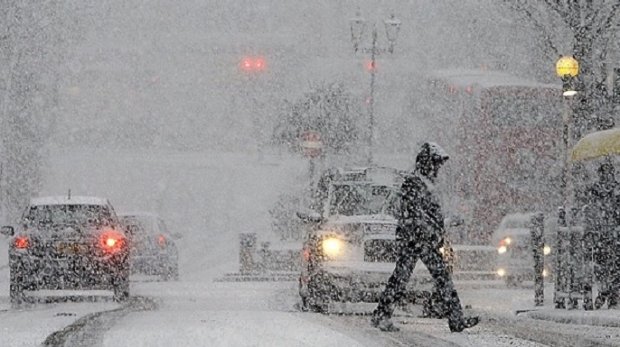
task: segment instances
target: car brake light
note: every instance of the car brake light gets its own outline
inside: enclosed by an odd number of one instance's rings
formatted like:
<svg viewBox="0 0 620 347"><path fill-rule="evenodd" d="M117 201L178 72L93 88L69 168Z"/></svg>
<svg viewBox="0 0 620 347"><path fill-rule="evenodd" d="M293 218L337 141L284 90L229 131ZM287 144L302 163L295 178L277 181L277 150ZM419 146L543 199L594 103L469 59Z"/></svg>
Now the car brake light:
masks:
<svg viewBox="0 0 620 347"><path fill-rule="evenodd" d="M157 237L157 241L160 247L163 248L166 246L167 241L164 235L160 235Z"/></svg>
<svg viewBox="0 0 620 347"><path fill-rule="evenodd" d="M114 230L110 230L103 233L100 239L100 244L103 249L108 252L116 252L122 248L125 241L125 236L120 233Z"/></svg>
<svg viewBox="0 0 620 347"><path fill-rule="evenodd" d="M29 247L30 246L30 242L28 237L24 236L19 236L15 238L14 243L15 247L19 249L25 249Z"/></svg>

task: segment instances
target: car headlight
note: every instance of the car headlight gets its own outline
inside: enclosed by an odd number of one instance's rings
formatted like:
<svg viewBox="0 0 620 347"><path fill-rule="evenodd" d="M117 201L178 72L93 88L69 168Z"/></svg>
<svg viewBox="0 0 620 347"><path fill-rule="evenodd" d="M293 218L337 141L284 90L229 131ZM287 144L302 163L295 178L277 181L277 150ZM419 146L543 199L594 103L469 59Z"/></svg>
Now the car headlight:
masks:
<svg viewBox="0 0 620 347"><path fill-rule="evenodd" d="M506 271L502 268L499 268L497 271L497 275L500 277L502 277L506 275Z"/></svg>
<svg viewBox="0 0 620 347"><path fill-rule="evenodd" d="M503 254L507 252L507 247L505 246L499 246L497 250L498 252L498 254Z"/></svg>
<svg viewBox="0 0 620 347"><path fill-rule="evenodd" d="M344 241L338 238L334 237L330 237L322 240L322 248L324 255L330 258L335 258L342 254L344 247Z"/></svg>
<svg viewBox="0 0 620 347"><path fill-rule="evenodd" d="M551 247L547 245L544 245L543 251L544 255L549 255L551 252Z"/></svg>

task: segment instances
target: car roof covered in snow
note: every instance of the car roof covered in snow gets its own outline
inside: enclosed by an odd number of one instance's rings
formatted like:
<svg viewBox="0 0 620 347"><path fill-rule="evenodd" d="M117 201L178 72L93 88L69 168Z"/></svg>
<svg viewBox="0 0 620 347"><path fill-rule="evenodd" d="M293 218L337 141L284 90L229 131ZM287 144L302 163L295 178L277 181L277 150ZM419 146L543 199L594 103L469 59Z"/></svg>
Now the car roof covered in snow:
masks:
<svg viewBox="0 0 620 347"><path fill-rule="evenodd" d="M548 84L535 81L529 80L513 75L504 72L496 71L468 70L460 69L449 69L445 70L438 70L431 73L429 77L436 80L442 80L449 84L461 87L465 87L477 85L483 88L504 87L525 86L535 88L543 88L558 89L562 86L558 84Z"/></svg>
<svg viewBox="0 0 620 347"><path fill-rule="evenodd" d="M30 204L35 206L50 205L99 205L103 206L108 204L108 200L104 198L87 196L50 196L46 197L42 197L32 198Z"/></svg>
<svg viewBox="0 0 620 347"><path fill-rule="evenodd" d="M396 224L397 220L391 215L381 214L379 215L353 215L355 216L337 215L331 216L326 222L326 224L338 225L347 224L362 224L360 223L369 224Z"/></svg>

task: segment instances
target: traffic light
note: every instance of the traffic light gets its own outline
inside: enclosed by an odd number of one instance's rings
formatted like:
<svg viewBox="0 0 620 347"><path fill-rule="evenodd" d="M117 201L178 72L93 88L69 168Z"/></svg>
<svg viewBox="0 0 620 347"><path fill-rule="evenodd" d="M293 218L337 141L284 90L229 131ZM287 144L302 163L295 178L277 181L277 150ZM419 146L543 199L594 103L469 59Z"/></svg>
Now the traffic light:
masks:
<svg viewBox="0 0 620 347"><path fill-rule="evenodd" d="M377 68L377 65L376 60L366 60L364 64L365 65L365 69L369 72L376 72Z"/></svg>
<svg viewBox="0 0 620 347"><path fill-rule="evenodd" d="M247 56L242 58L240 62L240 69L246 72L251 73L261 72L265 71L267 66L265 58L261 56Z"/></svg>

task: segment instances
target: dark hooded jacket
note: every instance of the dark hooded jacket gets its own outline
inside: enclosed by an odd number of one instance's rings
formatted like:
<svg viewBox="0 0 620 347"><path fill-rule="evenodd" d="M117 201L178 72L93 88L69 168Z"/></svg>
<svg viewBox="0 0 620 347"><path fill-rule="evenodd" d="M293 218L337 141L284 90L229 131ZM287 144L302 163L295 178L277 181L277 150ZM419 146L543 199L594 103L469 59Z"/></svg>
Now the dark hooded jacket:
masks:
<svg viewBox="0 0 620 347"><path fill-rule="evenodd" d="M434 182L439 168L448 158L444 151L438 145L431 143L425 143L416 158L416 167L415 171L406 176L401 187L401 208L397 232L397 238L406 241L413 241L425 243L437 248L442 247L445 233L444 218L434 186Z"/></svg>

